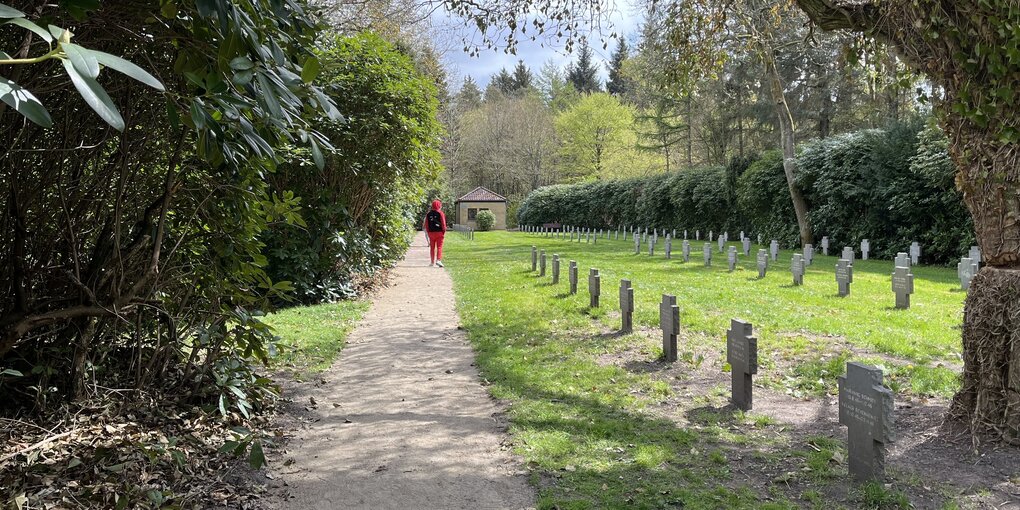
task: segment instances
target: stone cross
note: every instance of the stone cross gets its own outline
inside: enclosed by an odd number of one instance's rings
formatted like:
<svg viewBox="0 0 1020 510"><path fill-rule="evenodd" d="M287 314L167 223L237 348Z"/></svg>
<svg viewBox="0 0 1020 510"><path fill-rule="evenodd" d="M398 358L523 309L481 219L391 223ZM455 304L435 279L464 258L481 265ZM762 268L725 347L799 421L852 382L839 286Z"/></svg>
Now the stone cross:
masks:
<svg viewBox="0 0 1020 510"><path fill-rule="evenodd" d="M803 285L803 280L805 269L804 259L802 254L793 254L791 265L791 270L793 277L793 285L798 286Z"/></svg>
<svg viewBox="0 0 1020 510"><path fill-rule="evenodd" d="M591 230L592 229L588 228L586 230L586 243L590 243L591 241Z"/></svg>
<svg viewBox="0 0 1020 510"><path fill-rule="evenodd" d="M850 286L853 280L853 267L850 261L845 259L839 259L835 267L835 276L838 286L838 295L841 297L849 296L851 287Z"/></svg>
<svg viewBox="0 0 1020 510"><path fill-rule="evenodd" d="M759 233L757 237L757 243L758 245L762 245L763 237L761 233Z"/></svg>
<svg viewBox="0 0 1020 510"><path fill-rule="evenodd" d="M752 410L753 404L752 375L758 372L757 339L752 334L752 324L736 319L731 319L731 327L727 334L727 360L731 369L732 388L731 401L738 408L745 411Z"/></svg>
<svg viewBox="0 0 1020 510"><path fill-rule="evenodd" d="M969 258L971 258L975 264L979 266L982 261L982 254L980 248L977 246L971 246L969 253Z"/></svg>
<svg viewBox="0 0 1020 510"><path fill-rule="evenodd" d="M912 242L909 249L909 253L912 265L918 265L921 254L921 250L920 246L918 242Z"/></svg>
<svg viewBox="0 0 1020 510"><path fill-rule="evenodd" d="M812 244L806 244L804 247L803 254L804 260L806 265L811 265L813 260L814 248Z"/></svg>
<svg viewBox="0 0 1020 510"><path fill-rule="evenodd" d="M914 286L913 284L914 276L908 267L898 266L892 274L892 289L896 296L896 303L895 307L899 309L908 309L910 306L910 296L914 291Z"/></svg>
<svg viewBox="0 0 1020 510"><path fill-rule="evenodd" d="M728 264L729 272L733 272L735 270L737 259L737 250L735 246L730 246L727 255Z"/></svg>
<svg viewBox="0 0 1020 510"><path fill-rule="evenodd" d="M633 236L634 244L634 253L635 255L640 254L640 246L641 240L639 235L635 235Z"/></svg>
<svg viewBox="0 0 1020 510"><path fill-rule="evenodd" d="M673 229L672 232L672 238L676 239L676 229Z"/></svg>
<svg viewBox="0 0 1020 510"><path fill-rule="evenodd" d="M779 245L777 240L773 239L770 244L770 252L772 261L776 261L778 256L779 250Z"/></svg>
<svg viewBox="0 0 1020 510"><path fill-rule="evenodd" d="M537 260L538 256L537 251L537 247L533 245L531 248L531 263L532 267L531 271L533 272L537 270Z"/></svg>
<svg viewBox="0 0 1020 510"><path fill-rule="evenodd" d="M655 236L653 236L648 239L648 250L649 256L653 256L654 254L655 247L657 243L656 242Z"/></svg>
<svg viewBox="0 0 1020 510"><path fill-rule="evenodd" d="M739 234L739 238L742 242L745 238L745 233L744 231L740 231Z"/></svg>
<svg viewBox="0 0 1020 510"><path fill-rule="evenodd" d="M625 333L629 333L633 331L634 292L630 280L621 279L619 293L619 301L622 321L621 332Z"/></svg>
<svg viewBox="0 0 1020 510"><path fill-rule="evenodd" d="M665 238L665 256L666 260L671 259L672 241L672 238L668 233Z"/></svg>
<svg viewBox="0 0 1020 510"><path fill-rule="evenodd" d="M700 230L696 230L696 241L700 241Z"/></svg>
<svg viewBox="0 0 1020 510"><path fill-rule="evenodd" d="M711 242L714 240L714 235L713 231L710 230L709 234L708 235L708 241Z"/></svg>
<svg viewBox="0 0 1020 510"><path fill-rule="evenodd" d="M590 306L591 308L595 308L599 307L600 287L600 276L598 268L591 268L589 275L589 284Z"/></svg>
<svg viewBox="0 0 1020 510"><path fill-rule="evenodd" d="M962 290L968 291L971 281L978 272L978 264L972 258L964 257L958 265L958 274L960 281Z"/></svg>
<svg viewBox="0 0 1020 510"><path fill-rule="evenodd" d="M893 393L883 385L883 374L881 369L857 362L849 362L847 366L847 374L838 378L838 422L848 427L848 440L847 444L849 461L848 468L850 475L857 481L881 480L884 476L886 449L886 443L893 440L892 424L893 420Z"/></svg>
<svg viewBox="0 0 1020 510"><path fill-rule="evenodd" d="M870 242L867 238L861 241L862 260L868 260L870 249Z"/></svg>
<svg viewBox="0 0 1020 510"><path fill-rule="evenodd" d="M684 240L687 240L688 238L688 230L685 229L684 232Z"/></svg>
<svg viewBox="0 0 1020 510"><path fill-rule="evenodd" d="M671 295L663 294L660 306L660 326L663 336L663 343L662 348L664 357L667 362L675 362L677 359L677 337L679 330L679 308L676 303L676 295Z"/></svg>
<svg viewBox="0 0 1020 510"><path fill-rule="evenodd" d="M724 251L726 240L724 236L719 236L718 239L718 248L720 253L723 253Z"/></svg>
<svg viewBox="0 0 1020 510"><path fill-rule="evenodd" d="M911 260L907 253L900 252L895 256L894 263L894 267L911 267Z"/></svg>
<svg viewBox="0 0 1020 510"><path fill-rule="evenodd" d="M712 254L711 243L705 243L703 248L704 260L705 267L710 267L711 265Z"/></svg>
<svg viewBox="0 0 1020 510"><path fill-rule="evenodd" d="M540 272L539 276L544 277L546 272L546 256L544 248L540 253Z"/></svg>
<svg viewBox="0 0 1020 510"><path fill-rule="evenodd" d="M568 278L570 286L570 294L573 295L577 294L578 278L578 269L576 261L570 259L568 267Z"/></svg>
<svg viewBox="0 0 1020 510"><path fill-rule="evenodd" d="M824 256L828 256L829 252L828 253L829 247L829 240L828 236L824 236L821 241L821 244L822 252Z"/></svg>
<svg viewBox="0 0 1020 510"><path fill-rule="evenodd" d="M683 261L686 263L690 261L690 243L686 238L682 243L682 249Z"/></svg>
<svg viewBox="0 0 1020 510"><path fill-rule="evenodd" d="M620 231L618 227L615 231L615 235L614 240L619 241L620 239Z"/></svg>
<svg viewBox="0 0 1020 510"><path fill-rule="evenodd" d="M855 253L852 247L844 247L840 258L845 259L849 261L851 265L855 262Z"/></svg>
<svg viewBox="0 0 1020 510"><path fill-rule="evenodd" d="M552 284L558 284L559 280L560 270L560 262L558 254L553 254L552 261Z"/></svg>
<svg viewBox="0 0 1020 510"><path fill-rule="evenodd" d="M593 244L597 244L598 238L599 240L600 234L598 233L594 233L594 234L592 237L592 242Z"/></svg>
<svg viewBox="0 0 1020 510"><path fill-rule="evenodd" d="M749 256L751 247L751 242L750 238L743 238L742 242L743 252L744 256Z"/></svg>
<svg viewBox="0 0 1020 510"><path fill-rule="evenodd" d="M768 264L768 254L764 248L758 250L757 258L757 262L758 274L759 279L765 278L767 272Z"/></svg>

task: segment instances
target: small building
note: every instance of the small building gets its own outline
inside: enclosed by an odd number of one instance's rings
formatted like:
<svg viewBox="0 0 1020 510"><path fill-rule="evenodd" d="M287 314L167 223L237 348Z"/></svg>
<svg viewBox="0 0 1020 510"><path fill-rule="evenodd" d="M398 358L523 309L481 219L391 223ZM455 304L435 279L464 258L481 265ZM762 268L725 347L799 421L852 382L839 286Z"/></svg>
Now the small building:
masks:
<svg viewBox="0 0 1020 510"><path fill-rule="evenodd" d="M492 230L505 230L507 226L507 214L508 202L506 198L486 188L480 186L456 200L456 216L458 224L477 229L476 217L477 213L484 210L490 210L496 218Z"/></svg>

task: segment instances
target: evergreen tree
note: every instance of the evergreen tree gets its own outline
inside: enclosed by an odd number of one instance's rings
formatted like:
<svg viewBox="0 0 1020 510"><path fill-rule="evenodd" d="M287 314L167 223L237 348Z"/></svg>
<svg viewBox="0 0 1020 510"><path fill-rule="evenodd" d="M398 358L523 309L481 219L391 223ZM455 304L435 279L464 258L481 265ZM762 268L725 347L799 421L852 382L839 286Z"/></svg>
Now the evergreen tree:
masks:
<svg viewBox="0 0 1020 510"><path fill-rule="evenodd" d="M524 64L522 60L519 60L512 75L512 93L520 93L534 87L534 78L530 69Z"/></svg>
<svg viewBox="0 0 1020 510"><path fill-rule="evenodd" d="M601 91L601 86L597 76L597 70L592 60L593 53L586 39L581 42L580 51L577 62L569 66L567 74L567 79L579 93L588 94Z"/></svg>
<svg viewBox="0 0 1020 510"><path fill-rule="evenodd" d="M625 39L621 37L619 40L618 45L611 57L610 61L607 65L608 75L608 80L606 84L606 91L611 94L620 97L625 95L628 91L628 87L627 80L623 73L623 65L629 56L629 49Z"/></svg>
<svg viewBox="0 0 1020 510"><path fill-rule="evenodd" d="M504 96L511 96L515 88L515 83L514 78L505 68L501 68L500 72L495 75L491 78L490 85L495 85Z"/></svg>
<svg viewBox="0 0 1020 510"><path fill-rule="evenodd" d="M457 94L455 99L457 108L464 112L478 108L482 103L482 92L471 76L466 76L463 82L460 90Z"/></svg>

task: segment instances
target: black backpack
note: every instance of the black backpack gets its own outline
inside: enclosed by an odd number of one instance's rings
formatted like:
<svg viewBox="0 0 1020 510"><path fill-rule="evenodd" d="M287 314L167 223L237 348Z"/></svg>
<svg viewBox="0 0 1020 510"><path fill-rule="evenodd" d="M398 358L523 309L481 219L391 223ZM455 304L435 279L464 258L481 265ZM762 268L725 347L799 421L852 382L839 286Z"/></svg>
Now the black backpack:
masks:
<svg viewBox="0 0 1020 510"><path fill-rule="evenodd" d="M437 211L433 210L428 212L426 216L426 220L427 230L430 232L442 232L443 228L442 215Z"/></svg>

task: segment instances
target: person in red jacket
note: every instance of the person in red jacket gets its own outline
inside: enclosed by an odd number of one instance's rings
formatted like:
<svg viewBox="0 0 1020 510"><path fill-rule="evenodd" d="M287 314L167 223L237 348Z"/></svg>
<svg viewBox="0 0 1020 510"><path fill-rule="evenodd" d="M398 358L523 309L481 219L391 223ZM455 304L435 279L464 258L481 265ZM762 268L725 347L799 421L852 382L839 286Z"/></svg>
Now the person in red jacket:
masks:
<svg viewBox="0 0 1020 510"><path fill-rule="evenodd" d="M430 249L430 267L434 266L443 267L442 258L442 249L445 233L447 229L445 216L441 209L442 205L439 199L432 201L432 209L425 216L423 223L423 229L426 233Z"/></svg>

